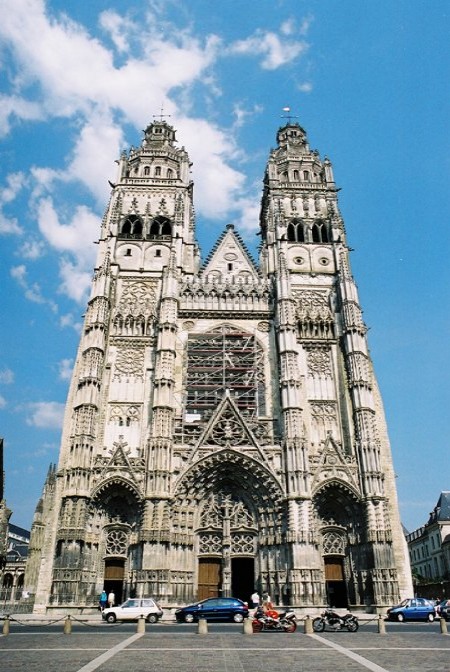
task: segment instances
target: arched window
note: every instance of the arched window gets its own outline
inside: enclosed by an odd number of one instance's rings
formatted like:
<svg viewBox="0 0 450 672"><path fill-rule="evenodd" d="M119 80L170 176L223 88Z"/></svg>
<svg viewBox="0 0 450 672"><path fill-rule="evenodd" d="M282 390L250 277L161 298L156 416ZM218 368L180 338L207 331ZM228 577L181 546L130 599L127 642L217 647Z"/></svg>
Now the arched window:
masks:
<svg viewBox="0 0 450 672"><path fill-rule="evenodd" d="M172 227L171 223L169 219L163 216L157 216L152 222L150 228L150 237L153 238L170 237L172 232Z"/></svg>
<svg viewBox="0 0 450 672"><path fill-rule="evenodd" d="M321 220L316 220L312 227L312 241L315 243L326 243L330 242L329 239L329 235L327 223Z"/></svg>
<svg viewBox="0 0 450 672"><path fill-rule="evenodd" d="M299 179L299 172L298 170L294 170L293 173L293 177L294 181L298 181Z"/></svg>
<svg viewBox="0 0 450 672"><path fill-rule="evenodd" d="M172 179L173 177L173 170L169 168L167 170L167 177L168 179Z"/></svg>
<svg viewBox="0 0 450 672"><path fill-rule="evenodd" d="M138 238L142 236L143 225L141 220L139 216L135 215L129 215L123 222L121 226L120 231L119 237L124 238Z"/></svg>
<svg viewBox="0 0 450 672"><path fill-rule="evenodd" d="M309 181L310 177L310 175L309 171L303 171L303 178L305 181Z"/></svg>
<svg viewBox="0 0 450 672"><path fill-rule="evenodd" d="M155 176L157 177L161 176L161 168L160 166L156 166L155 169Z"/></svg>
<svg viewBox="0 0 450 672"><path fill-rule="evenodd" d="M147 166L145 166L144 169L144 176L148 176L150 173L150 168Z"/></svg>
<svg viewBox="0 0 450 672"><path fill-rule="evenodd" d="M304 230L304 226L302 221L296 219L289 223L287 229L287 240L290 242L305 242Z"/></svg>

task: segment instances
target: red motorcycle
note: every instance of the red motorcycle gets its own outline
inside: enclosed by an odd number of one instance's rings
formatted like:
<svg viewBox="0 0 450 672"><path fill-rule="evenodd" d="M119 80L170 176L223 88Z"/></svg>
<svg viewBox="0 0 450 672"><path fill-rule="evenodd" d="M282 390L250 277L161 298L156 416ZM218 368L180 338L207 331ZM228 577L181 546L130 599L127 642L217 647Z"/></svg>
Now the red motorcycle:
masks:
<svg viewBox="0 0 450 672"><path fill-rule="evenodd" d="M288 611L284 613L279 613L272 609L265 611L262 607L258 607L253 616L252 624L253 632L256 633L264 631L281 632L285 632L292 633L296 631L297 627L297 620L294 611Z"/></svg>

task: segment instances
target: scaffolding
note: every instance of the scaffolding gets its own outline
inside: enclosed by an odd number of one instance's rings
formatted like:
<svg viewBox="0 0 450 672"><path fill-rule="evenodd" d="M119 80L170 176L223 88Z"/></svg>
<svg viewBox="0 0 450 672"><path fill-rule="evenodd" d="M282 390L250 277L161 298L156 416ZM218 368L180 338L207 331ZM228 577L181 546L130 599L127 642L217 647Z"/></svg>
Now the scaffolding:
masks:
<svg viewBox="0 0 450 672"><path fill-rule="evenodd" d="M185 410L186 414L198 415L204 418L208 417L222 399L227 391L243 414L256 417L265 415L264 359L262 349L251 334L222 329L221 331L189 336L187 352L187 396Z"/></svg>

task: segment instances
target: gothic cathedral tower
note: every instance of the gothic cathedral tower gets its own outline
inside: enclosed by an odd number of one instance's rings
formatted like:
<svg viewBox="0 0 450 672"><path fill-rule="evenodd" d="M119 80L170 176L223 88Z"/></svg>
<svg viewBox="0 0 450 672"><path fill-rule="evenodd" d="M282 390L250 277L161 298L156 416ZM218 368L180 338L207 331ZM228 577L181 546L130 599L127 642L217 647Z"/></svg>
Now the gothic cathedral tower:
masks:
<svg viewBox="0 0 450 672"><path fill-rule="evenodd" d="M210 596L235 596L247 600L254 588L270 593L274 601L301 609L326 603L374 611L412 593L409 563L398 512L394 475L382 404L372 366L356 287L350 271L346 238L330 162L309 149L304 129L290 121L277 132L277 148L270 153L265 176L260 219L260 265L255 264L232 224L227 227L202 266L196 241L192 185L187 151L176 147L175 130L163 120L148 125L141 146L123 154L101 230L98 261L68 398L58 467L51 469L34 519L26 586L35 595L35 612L61 606L77 609L96 605L101 589L114 589L117 600L133 595L152 595L167 607Z"/></svg>

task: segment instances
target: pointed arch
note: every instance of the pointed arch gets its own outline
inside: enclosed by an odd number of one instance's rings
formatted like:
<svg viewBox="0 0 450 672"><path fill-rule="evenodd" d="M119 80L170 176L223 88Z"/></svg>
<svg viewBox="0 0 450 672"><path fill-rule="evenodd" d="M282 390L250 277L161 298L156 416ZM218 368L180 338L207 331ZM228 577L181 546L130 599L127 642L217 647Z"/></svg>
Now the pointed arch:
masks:
<svg viewBox="0 0 450 672"><path fill-rule="evenodd" d="M172 233L172 224L169 218L162 216L158 216L153 219L151 224L149 233L151 238L158 238L156 239L166 238L170 237Z"/></svg>

